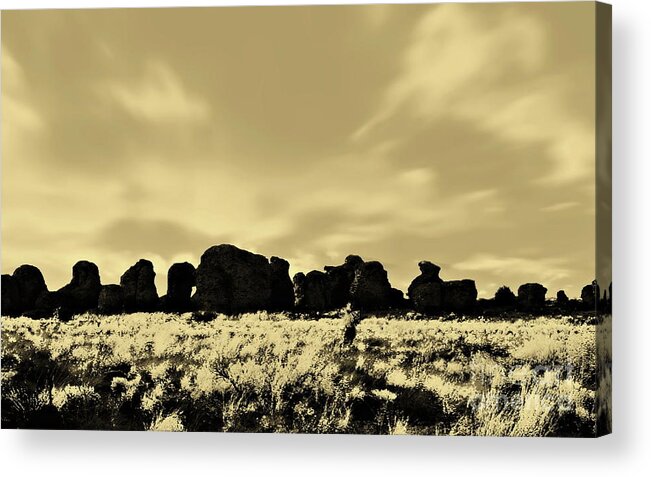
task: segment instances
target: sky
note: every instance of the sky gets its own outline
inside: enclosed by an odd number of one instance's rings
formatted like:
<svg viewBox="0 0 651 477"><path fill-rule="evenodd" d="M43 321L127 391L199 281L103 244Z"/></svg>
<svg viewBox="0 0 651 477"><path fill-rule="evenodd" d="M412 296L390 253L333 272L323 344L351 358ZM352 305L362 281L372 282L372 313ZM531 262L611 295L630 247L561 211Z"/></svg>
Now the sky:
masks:
<svg viewBox="0 0 651 477"><path fill-rule="evenodd" d="M141 257L154 262L159 295L166 293L166 273L171 263L188 260L196 266L203 251L213 244L228 243L268 256L286 257L293 273L339 264L350 253L383 263L393 285L405 291L423 259L440 264L442 279L474 278L481 297L490 297L501 284L515 289L524 282L543 282L552 297L561 288L574 297L595 275L595 72L594 3L473 4L23 11L2 12L2 273L10 273L23 262L40 267L51 290L68 283L76 260L91 260L99 266L103 283L118 283L120 275Z"/></svg>

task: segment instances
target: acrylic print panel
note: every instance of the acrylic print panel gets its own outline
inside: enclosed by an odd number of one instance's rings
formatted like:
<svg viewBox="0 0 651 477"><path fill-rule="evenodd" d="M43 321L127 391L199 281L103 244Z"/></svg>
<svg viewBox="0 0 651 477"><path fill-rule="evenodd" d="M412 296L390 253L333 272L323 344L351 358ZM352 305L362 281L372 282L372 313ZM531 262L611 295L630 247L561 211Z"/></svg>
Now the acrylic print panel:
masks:
<svg viewBox="0 0 651 477"><path fill-rule="evenodd" d="M610 433L610 312L612 300L610 218L610 6L590 2L9 11L2 13L2 428L587 437Z"/></svg>

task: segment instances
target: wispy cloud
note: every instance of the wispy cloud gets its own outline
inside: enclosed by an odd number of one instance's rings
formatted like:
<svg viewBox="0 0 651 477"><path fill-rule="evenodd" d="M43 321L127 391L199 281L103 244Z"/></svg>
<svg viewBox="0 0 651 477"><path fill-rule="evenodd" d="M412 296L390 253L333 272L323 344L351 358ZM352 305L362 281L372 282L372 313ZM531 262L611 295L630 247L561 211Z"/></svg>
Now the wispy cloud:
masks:
<svg viewBox="0 0 651 477"><path fill-rule="evenodd" d="M558 212L563 211L574 208L580 205L578 202L572 201L564 202L558 203L543 207L539 210L546 212Z"/></svg>
<svg viewBox="0 0 651 477"><path fill-rule="evenodd" d="M128 83L114 80L104 85L103 89L123 108L135 117L144 120L158 122L189 121L202 121L208 119L212 113L208 103L202 98L187 90L179 78L169 66L161 62L148 62L145 68L144 75L138 80L131 79Z"/></svg>
<svg viewBox="0 0 651 477"><path fill-rule="evenodd" d="M509 281L516 277L522 283L530 281L541 282L546 284L551 283L557 283L570 275L571 270L568 268L564 259L554 258L532 258L505 256L501 256L489 254L477 254L464 261L454 264L452 267L458 270L470 272L490 272L496 276L509 277Z"/></svg>
<svg viewBox="0 0 651 477"><path fill-rule="evenodd" d="M552 166L549 173L538 181L561 185L583 179L591 173L590 165L593 160L594 138L592 123L575 114L565 105L564 94L572 84L572 77L545 74L547 34L544 26L534 16L510 9L501 9L499 14L482 15L476 6L446 4L433 8L417 25L412 35L411 43L404 53L402 69L387 89L379 109L352 136L358 142L372 135L375 130L393 121L402 121L399 115L404 114L426 121L448 117L467 121L509 142L514 146L536 144L545 150Z"/></svg>

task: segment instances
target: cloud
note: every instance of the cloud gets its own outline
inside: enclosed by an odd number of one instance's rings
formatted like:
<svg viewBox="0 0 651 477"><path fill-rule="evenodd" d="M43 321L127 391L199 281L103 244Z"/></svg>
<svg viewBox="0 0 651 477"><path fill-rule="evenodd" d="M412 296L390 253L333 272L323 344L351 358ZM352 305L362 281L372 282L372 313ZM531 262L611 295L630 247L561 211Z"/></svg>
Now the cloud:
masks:
<svg viewBox="0 0 651 477"><path fill-rule="evenodd" d="M168 259L174 256L184 254L199 254L211 245L217 243L222 243L227 241L224 236L213 236L171 220L147 220L143 218L134 219L124 218L112 222L97 232L93 240L94 244L103 249L117 253L139 254L143 256L156 255Z"/></svg>
<svg viewBox="0 0 651 477"><path fill-rule="evenodd" d="M497 277L504 276L508 276L510 280L519 279L521 283L530 282L555 283L566 278L571 275L571 270L568 268L564 259L554 258L532 258L501 256L489 254L477 254L466 260L455 264L452 267L458 270L472 272L488 272Z"/></svg>
<svg viewBox="0 0 651 477"><path fill-rule="evenodd" d="M391 122L404 122L404 115L426 122L444 118L465 121L510 143L513 147L535 144L544 150L551 166L550 172L536 181L541 183L564 184L588 178L592 172L591 165L594 159L594 135L592 122L583 115L577 115L567 106L566 96L576 81L576 72L569 69L563 74L552 73L546 70L549 39L545 24L534 16L512 8L501 8L494 11L474 5L445 4L432 9L415 27L410 44L404 52L401 70L387 88L378 109L352 136L355 141L363 141L391 129Z"/></svg>
<svg viewBox="0 0 651 477"><path fill-rule="evenodd" d="M566 257L567 263L553 266L572 270L574 274L558 283L584 284L594 269L594 219L585 209L594 208L594 180L585 180L592 123L590 109L594 97L584 79L591 78L593 48L585 21L591 5L572 2L560 5L387 6L279 8L276 16L263 9L191 9L10 12L3 16L3 264L14 267L27 260L44 267L49 283L69 281L70 266L81 257L97 262L105 281L114 281L141 256L154 260L159 282L170 263L184 259L196 264L206 246L226 240L262 254L285 256L295 272L341 262L349 252L385 263L393 284L405 288L418 272L417 262L426 258L442 265L446 279L473 277L481 290L494 283L543 279L523 276L518 268L497 275L489 269L471 273L451 267L480 252L497 257ZM352 131L366 124L356 141L347 141Z"/></svg>
<svg viewBox="0 0 651 477"><path fill-rule="evenodd" d="M539 210L546 212L556 212L563 211L574 208L580 205L579 203L574 201L568 202L562 202L543 207Z"/></svg>
<svg viewBox="0 0 651 477"><path fill-rule="evenodd" d="M138 80L130 80L128 84L113 80L102 88L123 108L136 118L148 121L159 122L166 122L187 121L191 122L207 120L211 115L211 109L207 101L187 91L179 78L169 66L161 62L148 62L145 67L144 75Z"/></svg>
<svg viewBox="0 0 651 477"><path fill-rule="evenodd" d="M13 146L20 143L24 136L44 132L45 124L43 119L29 99L29 90L23 69L8 49L2 44L2 117L3 153L8 153L6 146L8 142Z"/></svg>

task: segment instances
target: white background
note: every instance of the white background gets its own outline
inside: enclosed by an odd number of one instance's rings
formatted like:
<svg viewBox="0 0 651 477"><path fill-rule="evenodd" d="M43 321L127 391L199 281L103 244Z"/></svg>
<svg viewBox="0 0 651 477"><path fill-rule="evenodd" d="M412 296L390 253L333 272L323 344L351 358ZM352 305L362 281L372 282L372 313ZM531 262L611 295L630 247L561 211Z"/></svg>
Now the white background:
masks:
<svg viewBox="0 0 651 477"><path fill-rule="evenodd" d="M649 304L651 297L650 257L651 153L649 146L651 127L649 123L651 72L651 3L647 0L613 0L614 133L614 279L616 289L614 330L614 434L600 439L551 439L331 436L142 433L106 432L0 431L0 471L5 475L91 475L95 476L148 475L215 475L224 473L278 475L392 475L396 476L447 475L512 475L543 476L645 474L651 470L651 411L650 380L651 316ZM214 5L219 4L302 4L298 1L198 1L190 2L157 0L143 1L0 1L0 8L27 8ZM366 2L321 0L311 3L362 3Z"/></svg>

